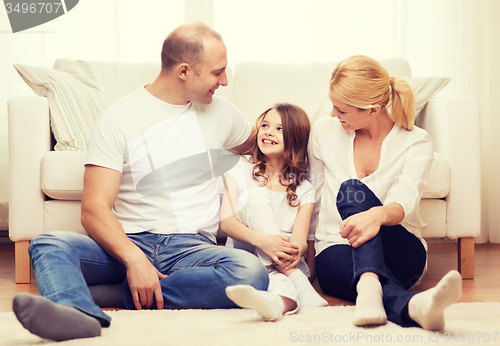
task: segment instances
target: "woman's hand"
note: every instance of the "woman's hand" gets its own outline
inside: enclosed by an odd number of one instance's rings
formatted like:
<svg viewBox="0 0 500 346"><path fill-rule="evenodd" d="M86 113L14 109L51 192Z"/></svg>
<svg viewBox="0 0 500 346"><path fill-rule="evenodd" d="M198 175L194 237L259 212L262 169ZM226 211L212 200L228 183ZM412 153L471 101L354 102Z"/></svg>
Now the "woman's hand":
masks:
<svg viewBox="0 0 500 346"><path fill-rule="evenodd" d="M344 238L348 240L352 247L357 248L377 235L384 220L384 213L380 207L373 207L367 211L358 213L351 216L344 220L340 224L340 235Z"/></svg>
<svg viewBox="0 0 500 346"><path fill-rule="evenodd" d="M269 256L274 263L279 266L283 266L284 261L294 261L297 254L299 254L299 250L297 246L291 242L287 237L279 235L261 235L257 245L256 246L268 256Z"/></svg>
<svg viewBox="0 0 500 346"><path fill-rule="evenodd" d="M344 238L348 239L350 244L355 248L357 248L377 235L382 225L387 226L393 226L401 223L405 216L403 207L399 204L394 202L384 206L373 207L367 211L358 213L351 216L344 220L340 224L340 235Z"/></svg>

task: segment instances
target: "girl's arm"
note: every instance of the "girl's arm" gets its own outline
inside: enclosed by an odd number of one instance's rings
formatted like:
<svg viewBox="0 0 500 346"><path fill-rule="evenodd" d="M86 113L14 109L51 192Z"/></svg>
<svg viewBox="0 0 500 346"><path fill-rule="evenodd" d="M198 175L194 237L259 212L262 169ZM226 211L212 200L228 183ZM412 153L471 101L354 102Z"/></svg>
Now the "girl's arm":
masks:
<svg viewBox="0 0 500 346"><path fill-rule="evenodd" d="M279 235L264 235L255 230L250 228L237 219L236 214L239 189L237 182L230 174L225 174L225 189L221 207L220 220L220 229L229 236L234 239L254 246L263 251L266 255L270 257L273 262L281 266L284 261L292 261L295 259L294 254L298 253L297 247L289 241L286 237Z"/></svg>
<svg viewBox="0 0 500 346"><path fill-rule="evenodd" d="M315 265L315 249L314 244L315 246L315 241L307 241L308 248L305 261L308 266L310 270L310 275L309 280L312 284L316 278Z"/></svg>
<svg viewBox="0 0 500 346"><path fill-rule="evenodd" d="M288 270L296 267L299 262L301 257L305 255L308 251L308 242L307 240L309 232L310 221L314 206L314 203L308 203L300 206L293 227L291 239L290 238L291 243L297 245L299 252L295 257L294 261L287 265L285 269Z"/></svg>
<svg viewBox="0 0 500 346"><path fill-rule="evenodd" d="M319 218L319 214L321 207L321 199L323 187L325 183L325 164L319 156L319 143L317 143L316 136L315 126L313 126L309 140L308 148L308 152L309 176L308 180L313 186L315 190L315 200L314 207L312 215L310 222L310 229L314 234L318 224Z"/></svg>

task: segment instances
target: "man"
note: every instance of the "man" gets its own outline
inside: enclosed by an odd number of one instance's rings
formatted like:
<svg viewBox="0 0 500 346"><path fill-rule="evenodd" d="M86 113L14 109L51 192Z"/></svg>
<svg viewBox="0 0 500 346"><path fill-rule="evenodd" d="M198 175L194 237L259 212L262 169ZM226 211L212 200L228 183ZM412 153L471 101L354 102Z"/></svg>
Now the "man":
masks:
<svg viewBox="0 0 500 346"><path fill-rule="evenodd" d="M225 295L225 288L230 285L249 284L260 290L267 290L268 273L256 257L246 252L215 246L215 236L218 226L220 204L216 176L216 162L231 160L217 155L228 149L240 153L248 148L253 132L252 127L228 100L213 97L216 88L227 85L226 67L227 63L226 48L219 34L200 22L178 26L164 41L162 52L162 70L154 82L110 106L97 121L92 132L85 169L81 221L90 237L69 232L57 232L39 235L30 244L30 254L40 293L43 297L21 294L14 297L14 312L24 327L34 334L53 340L63 340L101 335L101 327L109 327L111 319L98 306L122 306L129 309L156 308L223 308L236 307Z"/></svg>

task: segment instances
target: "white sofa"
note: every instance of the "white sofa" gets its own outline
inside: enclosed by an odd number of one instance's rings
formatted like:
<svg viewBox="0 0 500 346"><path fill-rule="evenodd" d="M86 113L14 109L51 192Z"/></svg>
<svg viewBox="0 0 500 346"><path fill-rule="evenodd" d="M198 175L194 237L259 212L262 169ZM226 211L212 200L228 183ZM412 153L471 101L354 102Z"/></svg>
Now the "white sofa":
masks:
<svg viewBox="0 0 500 346"><path fill-rule="evenodd" d="M22 96L8 100L9 126L10 180L10 239L15 242L16 270L16 283L30 283L30 264L27 251L30 240L40 233L58 230L85 232L80 223L80 202L86 151L53 151L54 142L49 125L49 111L47 98L38 96ZM471 98L432 98L417 119L417 125L427 130L431 135L435 144L436 157L425 193L420 205L423 218L428 225L423 235L427 238L439 238L458 239L458 267L464 278L472 278L474 274L474 238L480 233L480 158L479 109L477 101ZM217 93L233 102L251 122L272 103L284 101L299 104L312 118L316 117L318 108L327 89L329 77L335 65L325 63L286 65L245 62L235 65L234 70L228 69L229 86L219 89ZM134 91L155 78L159 70L159 64L127 64L100 62L88 62L96 73L111 102ZM380 60L392 76L411 78L411 70L407 61L400 59ZM61 59L56 62L55 67L65 66L73 61Z"/></svg>

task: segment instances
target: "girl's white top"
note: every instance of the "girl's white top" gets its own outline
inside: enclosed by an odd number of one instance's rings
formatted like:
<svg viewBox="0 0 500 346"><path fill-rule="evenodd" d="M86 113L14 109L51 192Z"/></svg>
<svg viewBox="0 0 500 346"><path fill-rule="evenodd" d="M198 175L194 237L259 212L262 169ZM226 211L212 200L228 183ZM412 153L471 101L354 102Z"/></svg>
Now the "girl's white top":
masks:
<svg viewBox="0 0 500 346"><path fill-rule="evenodd" d="M267 203L273 211L275 217L279 224L281 234L290 238L292 234L294 224L300 205L314 203L315 199L315 192L311 183L306 180L301 183L297 188L296 193L300 202L299 207L291 207L288 203L286 198L287 194L273 191L253 179L251 175L254 165L249 163L243 156L239 163L231 170L227 173L234 177L237 182L239 187L238 206L238 212L246 205L248 198L248 193L249 189L254 188L262 189L265 197L263 202ZM307 240L314 241L315 239L314 234L311 229Z"/></svg>

